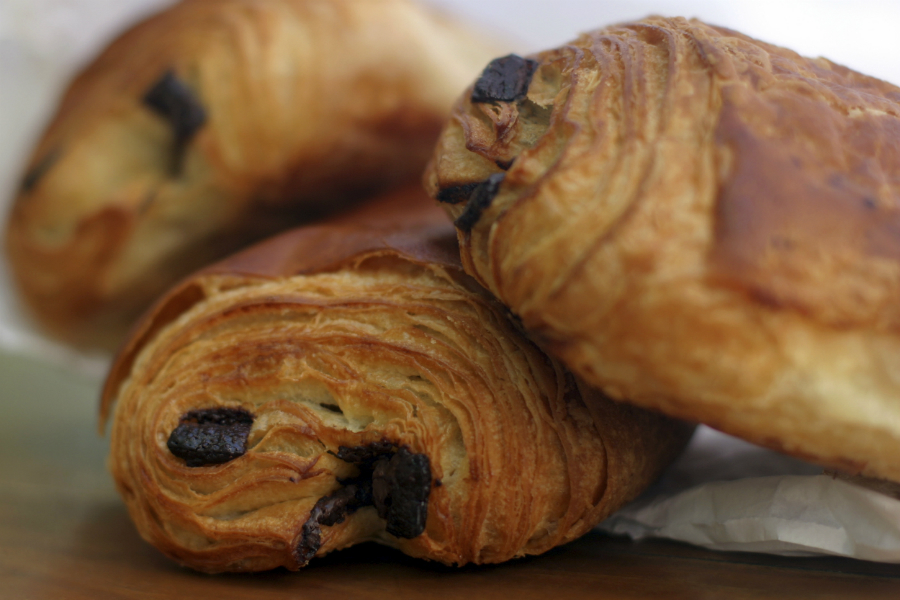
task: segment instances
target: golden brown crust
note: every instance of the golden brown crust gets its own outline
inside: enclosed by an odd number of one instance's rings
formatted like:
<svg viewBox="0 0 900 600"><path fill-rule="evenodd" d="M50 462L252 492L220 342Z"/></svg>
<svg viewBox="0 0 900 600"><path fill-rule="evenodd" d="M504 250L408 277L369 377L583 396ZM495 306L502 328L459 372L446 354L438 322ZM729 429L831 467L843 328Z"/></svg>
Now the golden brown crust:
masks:
<svg viewBox="0 0 900 600"><path fill-rule="evenodd" d="M612 395L685 418L703 421L736 435L840 469L900 481L900 469L894 459L900 445L900 240L900 185L891 174L900 171L900 89L821 59L813 59L696 21L653 17L585 34L570 44L530 57L538 63L525 99L517 102L472 103L469 91L458 101L425 178L430 194L505 173L495 197L468 232L459 233L465 268L496 294L569 368ZM455 219L466 211L466 202L445 207Z"/></svg>
<svg viewBox="0 0 900 600"><path fill-rule="evenodd" d="M50 331L76 342L95 343L120 336L122 324L180 276L249 242L330 211L360 197L419 176L454 97L490 52L455 24L409 0L360 1L356 0L186 0L132 28L112 43L69 87L52 122L34 151L7 227L6 248L24 297Z"/></svg>
<svg viewBox="0 0 900 600"><path fill-rule="evenodd" d="M490 563L542 552L579 536L649 484L685 443L691 427L609 399L578 382L522 335L501 305L463 273L454 254L453 232L442 212L432 206L430 215L373 230L346 216L341 222L291 232L190 277L156 305L118 359L104 390L104 415L114 406L110 468L141 535L177 561L203 571L253 571L283 566L296 570L309 559L363 540L375 540L416 556L451 564ZM388 534L374 506L363 506L338 523L320 526L319 545L311 544L308 524L322 498L333 497L363 473L340 449L388 443L428 459L431 478L423 533L406 538ZM190 467L168 449L167 440L189 410L241 408L254 415L245 454L224 464ZM327 249L320 260L310 257L317 247Z"/></svg>
<svg viewBox="0 0 900 600"><path fill-rule="evenodd" d="M451 228L444 214L429 202L418 185L413 184L380 196L344 213L334 216L325 223L297 228L268 239L203 269L181 281L156 302L134 325L127 340L119 350L107 377L101 397L100 422L104 426L120 385L130 372L135 358L147 342L179 316L207 298L209 291L200 283L206 276L216 283L213 289L238 287L261 280L332 271L359 255L376 255L380 252L396 252L411 260L459 269L458 247L453 237L447 235Z"/></svg>

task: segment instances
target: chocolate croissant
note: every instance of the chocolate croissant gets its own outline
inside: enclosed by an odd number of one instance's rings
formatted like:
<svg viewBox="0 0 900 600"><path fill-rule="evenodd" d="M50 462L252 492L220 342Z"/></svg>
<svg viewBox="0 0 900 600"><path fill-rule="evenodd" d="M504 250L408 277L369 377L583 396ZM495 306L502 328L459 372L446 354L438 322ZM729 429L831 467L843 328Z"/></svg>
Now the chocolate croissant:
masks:
<svg viewBox="0 0 900 600"><path fill-rule="evenodd" d="M492 52L453 22L408 0L186 0L126 31L72 82L30 160L7 225L6 246L14 274L25 300L51 332L75 342L96 345L115 343L134 316L167 287L192 270L264 236L312 218L362 196L419 177L455 96Z"/></svg>
<svg viewBox="0 0 900 600"><path fill-rule="evenodd" d="M852 473L900 481L900 199L900 89L823 59L809 59L729 30L694 21L654 17L589 33L562 47L528 57L511 56L493 61L459 100L425 177L429 191L456 220L465 269L508 305L534 335L572 370L611 396L708 424L749 440Z"/></svg>
<svg viewBox="0 0 900 600"><path fill-rule="evenodd" d="M351 217L281 235L188 278L159 301L143 319L115 363L104 390L102 419L113 409L110 469L141 535L173 559L201 571L257 571L281 566L297 570L316 556L370 539L415 556L450 564L491 563L545 551L582 534L649 484L684 444L692 428L662 416L610 400L567 373L522 335L503 307L461 270L452 227L420 190L406 190ZM412 204L420 209L378 221L372 214Z"/></svg>

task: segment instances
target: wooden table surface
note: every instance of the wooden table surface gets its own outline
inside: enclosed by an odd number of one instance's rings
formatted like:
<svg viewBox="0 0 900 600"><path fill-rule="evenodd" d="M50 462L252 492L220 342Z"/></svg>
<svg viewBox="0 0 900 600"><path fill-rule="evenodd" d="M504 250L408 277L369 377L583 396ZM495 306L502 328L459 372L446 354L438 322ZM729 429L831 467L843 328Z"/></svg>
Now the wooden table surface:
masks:
<svg viewBox="0 0 900 600"><path fill-rule="evenodd" d="M595 533L547 554L496 566L454 569L410 559L397 552L368 544L318 559L297 574L282 570L254 575L205 576L177 566L139 539L104 467L107 440L95 434L96 383L22 358L0 356L3 417L0 421L0 598L37 600L193 598L239 599L300 598L309 599L386 598L551 598L555 600L574 598L646 599L653 598L900 598L900 566L833 558L786 558L744 553L716 553L666 541L632 542Z"/></svg>

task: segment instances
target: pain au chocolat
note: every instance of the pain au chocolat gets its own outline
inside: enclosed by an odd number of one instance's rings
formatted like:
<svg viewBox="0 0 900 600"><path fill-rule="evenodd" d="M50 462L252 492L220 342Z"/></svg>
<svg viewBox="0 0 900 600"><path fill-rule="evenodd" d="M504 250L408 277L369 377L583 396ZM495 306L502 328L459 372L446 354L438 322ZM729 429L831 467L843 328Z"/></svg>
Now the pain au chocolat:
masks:
<svg viewBox="0 0 900 600"><path fill-rule="evenodd" d="M419 177L455 97L493 52L458 25L411 0L185 0L123 33L71 83L28 164L6 229L6 247L15 278L29 307L50 331L70 341L91 345L115 345L134 316L181 276L249 242L334 209L352 199Z"/></svg>
<svg viewBox="0 0 900 600"><path fill-rule="evenodd" d="M191 276L161 299L141 322L114 365L104 390L103 420L112 413L111 472L141 535L171 558L204 572L255 571L279 567L299 569L314 557L370 539L412 555L449 564L492 563L545 551L582 534L649 484L684 444L692 428L666 417L611 400L576 379L524 337L504 307L461 271L452 225L419 189L396 192L358 213L330 223L288 232Z"/></svg>
<svg viewBox="0 0 900 600"><path fill-rule="evenodd" d="M654 17L590 32L562 47L526 57L495 59L458 101L425 177L427 188L455 219L465 268L516 313L544 347L582 377L611 396L712 425L729 433L851 473L900 482L900 253L900 88L820 58L812 59L697 20Z"/></svg>

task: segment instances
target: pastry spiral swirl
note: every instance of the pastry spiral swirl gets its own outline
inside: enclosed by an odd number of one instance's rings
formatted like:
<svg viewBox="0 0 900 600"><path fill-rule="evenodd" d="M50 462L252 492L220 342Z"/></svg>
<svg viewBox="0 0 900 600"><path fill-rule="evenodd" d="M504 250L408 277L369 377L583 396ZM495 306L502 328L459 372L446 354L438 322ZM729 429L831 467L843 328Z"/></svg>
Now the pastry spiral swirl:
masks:
<svg viewBox="0 0 900 600"><path fill-rule="evenodd" d="M30 160L7 225L6 244L14 274L25 299L49 331L70 341L91 345L117 345L130 321L160 293L188 272L267 235L335 209L349 201L419 177L455 96L490 55L483 44L454 23L410 0L185 0L133 27L116 40L72 82Z"/></svg>
<svg viewBox="0 0 900 600"><path fill-rule="evenodd" d="M110 465L116 483L142 536L175 560L203 571L255 571L282 566L296 570L315 556L365 540L374 540L415 556L451 564L490 563L544 551L579 536L649 484L686 441L691 427L653 413L611 401L577 381L521 334L505 309L461 271L450 225L417 189L401 194L430 210L371 225L372 218L345 218L338 223L291 231L190 277L162 299L144 319L114 365L104 392L103 419L114 405Z"/></svg>
<svg viewBox="0 0 900 600"><path fill-rule="evenodd" d="M458 101L425 177L428 190L456 220L465 268L516 313L544 346L575 372L610 395L688 419L705 422L730 433L846 471L900 481L900 334L900 181L900 89L822 59L809 59L729 30L679 18L652 17L587 33L569 44L525 58L513 56L494 61Z"/></svg>

